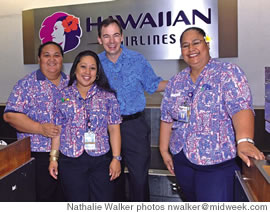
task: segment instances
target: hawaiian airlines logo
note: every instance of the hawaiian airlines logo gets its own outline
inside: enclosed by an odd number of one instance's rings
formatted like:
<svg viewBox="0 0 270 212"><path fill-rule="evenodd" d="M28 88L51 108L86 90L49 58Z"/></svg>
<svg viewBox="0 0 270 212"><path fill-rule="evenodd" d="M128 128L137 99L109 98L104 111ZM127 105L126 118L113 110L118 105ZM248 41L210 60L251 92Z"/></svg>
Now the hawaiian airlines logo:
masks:
<svg viewBox="0 0 270 212"><path fill-rule="evenodd" d="M64 53L66 53L75 49L79 46L80 42L80 39L82 35L82 31L79 18L76 17L72 15L62 12L56 12L50 16L46 17L43 21L40 28L39 35L41 42L41 43L45 43L49 41L53 41L61 45L63 49Z"/></svg>

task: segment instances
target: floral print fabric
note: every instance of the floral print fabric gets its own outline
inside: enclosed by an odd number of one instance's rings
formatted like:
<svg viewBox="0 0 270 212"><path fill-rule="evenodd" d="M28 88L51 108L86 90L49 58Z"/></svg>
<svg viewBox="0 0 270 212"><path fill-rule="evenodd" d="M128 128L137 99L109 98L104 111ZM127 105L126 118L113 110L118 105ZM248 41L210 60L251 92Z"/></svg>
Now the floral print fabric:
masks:
<svg viewBox="0 0 270 212"><path fill-rule="evenodd" d="M221 62L215 59L211 59L201 73L196 82L197 83L193 83L190 77L190 68L188 67L172 78L169 82L165 92L161 107L161 120L167 122L173 122L172 133L170 140L170 151L174 154L178 154L183 148L187 157L192 163L200 165L210 165L219 163L234 158L236 154L235 136L232 121L232 116L242 110L249 109L253 110L251 93L245 76L242 70L235 65ZM190 119L188 123L179 121L179 106L187 105L191 107Z"/></svg>

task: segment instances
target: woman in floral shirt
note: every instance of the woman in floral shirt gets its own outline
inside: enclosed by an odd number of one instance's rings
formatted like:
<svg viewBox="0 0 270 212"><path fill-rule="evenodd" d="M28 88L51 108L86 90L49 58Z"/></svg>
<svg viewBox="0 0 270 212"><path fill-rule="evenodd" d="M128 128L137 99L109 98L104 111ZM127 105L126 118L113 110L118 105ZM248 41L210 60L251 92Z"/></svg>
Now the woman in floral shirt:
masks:
<svg viewBox="0 0 270 212"><path fill-rule="evenodd" d="M171 79L167 86L162 103L161 110L160 149L164 162L171 173L176 175L177 180L184 194L187 201L233 201L233 183L235 172L238 168L235 160L236 154L249 166L250 162L247 156L262 160L264 156L254 145L253 139L254 133L254 114L251 93L245 76L242 70L237 66L230 63L224 63L210 57L209 50L209 37L206 36L204 31L199 28L193 27L185 30L180 39L182 55L185 61L189 66ZM173 157L169 152L169 147Z"/></svg>
<svg viewBox="0 0 270 212"><path fill-rule="evenodd" d="M114 93L111 89L97 55L91 51L85 51L78 54L71 68L69 86L63 90L61 99L59 99L56 105L56 124L61 126L61 135L57 137L53 138L49 170L51 175L56 179L59 171L59 175L67 201L112 201L114 188L112 181L119 176L121 171L120 164L121 157L120 152L121 145L120 130L119 124L121 123L120 109ZM60 156L58 162L58 150L60 150Z"/></svg>

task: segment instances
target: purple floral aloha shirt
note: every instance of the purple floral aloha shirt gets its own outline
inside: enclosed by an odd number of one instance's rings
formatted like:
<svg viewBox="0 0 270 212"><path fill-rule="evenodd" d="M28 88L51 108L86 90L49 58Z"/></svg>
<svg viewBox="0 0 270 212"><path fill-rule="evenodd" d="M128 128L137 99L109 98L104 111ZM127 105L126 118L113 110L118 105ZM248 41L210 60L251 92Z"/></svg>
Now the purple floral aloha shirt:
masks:
<svg viewBox="0 0 270 212"><path fill-rule="evenodd" d="M114 94L100 89L94 84L89 91L85 99L82 98L76 86L76 80L72 86L68 87L61 92L62 97L58 99L55 112L56 124L62 126L62 130L60 140L60 151L65 155L69 157L78 157L84 152L84 133L88 131L88 129L95 133L96 141L96 149L85 151L92 156L98 156L103 155L110 150L108 130L108 125L116 125L121 123L120 108L117 100Z"/></svg>
<svg viewBox="0 0 270 212"><path fill-rule="evenodd" d="M45 77L41 70L37 70L29 74L22 79L17 82L12 91L8 99L4 112L11 112L22 113L26 115L31 119L38 122L43 123L53 123L54 118L53 113L56 100L60 98L60 91L67 86L69 78L63 73L61 73L62 75L60 83L58 87L56 86L50 81ZM49 152L51 149L51 138L45 137L39 134L33 134L17 132L17 139L21 139L30 136L31 144L31 151L36 152Z"/></svg>
<svg viewBox="0 0 270 212"><path fill-rule="evenodd" d="M170 150L172 154L177 154L183 149L188 159L193 163L199 165L208 165L217 164L236 157L235 135L232 122L232 116L242 110L249 109L253 110L251 92L246 77L241 69L236 65L229 63L221 62L215 59L211 59L203 70L195 83L193 83L190 77L190 68L188 67L173 77L169 82L164 94L161 107L161 120L169 123L173 122L171 138L170 139ZM179 106L187 105L191 107L190 119L188 123L179 121Z"/></svg>

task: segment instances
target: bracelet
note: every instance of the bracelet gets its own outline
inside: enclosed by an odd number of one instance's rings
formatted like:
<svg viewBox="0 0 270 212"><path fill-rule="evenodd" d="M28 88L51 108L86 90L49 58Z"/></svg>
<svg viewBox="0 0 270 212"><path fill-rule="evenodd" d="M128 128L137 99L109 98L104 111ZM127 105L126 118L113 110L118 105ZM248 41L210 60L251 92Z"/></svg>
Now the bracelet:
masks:
<svg viewBox="0 0 270 212"><path fill-rule="evenodd" d="M59 156L59 150L51 150L50 152L50 156L60 157Z"/></svg>
<svg viewBox="0 0 270 212"><path fill-rule="evenodd" d="M58 157L52 156L49 158L49 161L58 161Z"/></svg>
<svg viewBox="0 0 270 212"><path fill-rule="evenodd" d="M237 141L237 145L238 145L243 142L247 142L246 141L250 143L255 144L253 140L249 138L243 138L238 140Z"/></svg>

